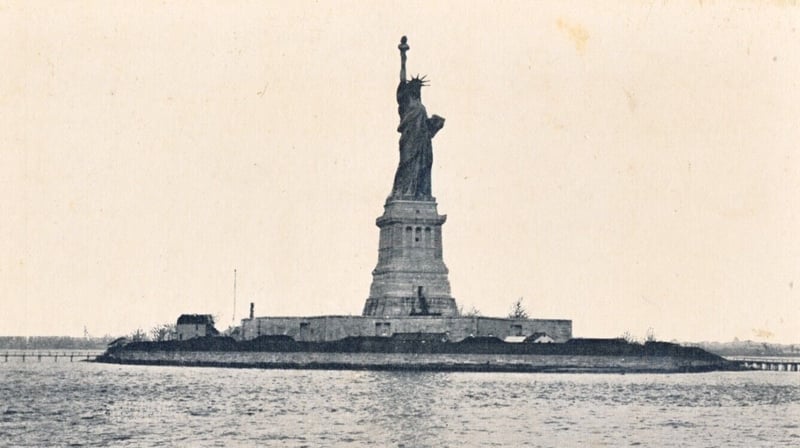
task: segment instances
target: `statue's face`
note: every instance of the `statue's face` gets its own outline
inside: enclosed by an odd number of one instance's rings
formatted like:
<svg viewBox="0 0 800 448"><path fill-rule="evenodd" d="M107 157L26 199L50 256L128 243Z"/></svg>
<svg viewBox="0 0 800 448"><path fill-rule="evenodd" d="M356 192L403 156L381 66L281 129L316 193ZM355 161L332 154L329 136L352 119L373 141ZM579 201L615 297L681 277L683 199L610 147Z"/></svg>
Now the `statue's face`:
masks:
<svg viewBox="0 0 800 448"><path fill-rule="evenodd" d="M421 91L422 83L417 80L411 80L408 85L408 92L410 97L420 100L421 98Z"/></svg>

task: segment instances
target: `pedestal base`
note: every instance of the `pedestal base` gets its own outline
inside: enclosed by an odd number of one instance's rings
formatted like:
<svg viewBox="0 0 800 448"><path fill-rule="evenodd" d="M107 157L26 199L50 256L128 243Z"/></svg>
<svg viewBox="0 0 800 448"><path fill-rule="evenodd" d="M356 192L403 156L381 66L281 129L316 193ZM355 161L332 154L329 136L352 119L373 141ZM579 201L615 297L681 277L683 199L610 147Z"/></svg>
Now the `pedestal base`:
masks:
<svg viewBox="0 0 800 448"><path fill-rule="evenodd" d="M379 261L373 273L373 280L363 312L363 316L404 316L425 314L454 316L458 314L455 301L450 295L450 287L447 268L442 260L442 226L446 219L445 215L438 215L435 200L418 201L389 199L385 206L385 213L375 221L380 230Z"/></svg>
<svg viewBox="0 0 800 448"><path fill-rule="evenodd" d="M417 298L410 297L408 298L368 298L365 304L363 312L363 316L379 316L383 317L398 316L408 316L423 315ZM428 307L427 315L450 317L458 316L455 299L451 298L434 298L426 300Z"/></svg>

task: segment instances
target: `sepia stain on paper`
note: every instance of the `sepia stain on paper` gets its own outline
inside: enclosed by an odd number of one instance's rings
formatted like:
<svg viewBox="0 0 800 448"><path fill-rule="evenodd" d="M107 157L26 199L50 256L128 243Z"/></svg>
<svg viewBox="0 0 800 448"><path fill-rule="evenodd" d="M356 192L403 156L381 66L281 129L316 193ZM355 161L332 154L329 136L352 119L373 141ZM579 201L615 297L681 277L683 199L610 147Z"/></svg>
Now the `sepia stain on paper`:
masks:
<svg viewBox="0 0 800 448"><path fill-rule="evenodd" d="M623 90L626 96L627 100L628 107L631 113L633 113L636 111L637 105L636 97L634 93L625 88L623 88Z"/></svg>
<svg viewBox="0 0 800 448"><path fill-rule="evenodd" d="M559 18L556 23L559 29L563 31L572 41L579 53L584 53L589 37L589 33L584 27L579 24L572 24L567 22L563 19Z"/></svg>
<svg viewBox="0 0 800 448"><path fill-rule="evenodd" d="M774 333L764 329L754 329L752 330L754 334L757 338L759 338L768 339L773 337Z"/></svg>
<svg viewBox="0 0 800 448"><path fill-rule="evenodd" d="M768 2L775 6L780 7L792 7L797 6L800 2L799 0L772 0ZM707 2L707 0L698 0L699 7L704 7ZM712 1L708 3L713 3Z"/></svg>
<svg viewBox="0 0 800 448"><path fill-rule="evenodd" d="M756 208L752 207L728 207L717 210L717 213L720 217L731 220L737 220L749 218L753 218L756 214Z"/></svg>
<svg viewBox="0 0 800 448"><path fill-rule="evenodd" d="M772 4L779 7L794 7L798 5L798 0L772 0Z"/></svg>

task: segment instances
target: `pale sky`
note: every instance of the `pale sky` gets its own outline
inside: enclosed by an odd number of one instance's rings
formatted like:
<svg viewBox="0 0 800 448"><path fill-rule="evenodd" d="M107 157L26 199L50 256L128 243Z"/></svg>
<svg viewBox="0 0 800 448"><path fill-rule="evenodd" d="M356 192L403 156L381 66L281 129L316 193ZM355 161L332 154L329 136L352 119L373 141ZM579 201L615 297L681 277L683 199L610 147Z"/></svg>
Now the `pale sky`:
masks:
<svg viewBox="0 0 800 448"><path fill-rule="evenodd" d="M504 316L519 296L534 317L572 319L575 336L612 338L628 331L642 338L650 327L659 339L685 341L746 339L800 343L800 32L800 9L791 2L724 1L432 2L2 2L0 10L0 187L0 335L42 335L121 334L175 320L180 313L212 313L225 329L233 319L233 269L238 269L236 320L245 317L251 300L258 315L361 314L377 259L379 217L399 158L395 91L399 71L398 38L409 35L409 73L427 74L432 84L422 92L427 110L448 120L434 140L433 192L444 215L444 256L456 302L490 316Z"/></svg>

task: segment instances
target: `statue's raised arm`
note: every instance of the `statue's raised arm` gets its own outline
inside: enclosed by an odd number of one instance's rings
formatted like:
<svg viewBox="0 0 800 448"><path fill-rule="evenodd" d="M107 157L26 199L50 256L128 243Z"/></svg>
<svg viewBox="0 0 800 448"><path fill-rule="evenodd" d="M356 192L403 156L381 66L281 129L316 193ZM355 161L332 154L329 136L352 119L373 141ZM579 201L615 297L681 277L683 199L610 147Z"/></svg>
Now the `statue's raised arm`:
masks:
<svg viewBox="0 0 800 448"><path fill-rule="evenodd" d="M431 184L432 150L431 140L444 125L444 118L434 115L429 118L421 99L421 88L426 85L425 76L421 78L417 76L407 79L406 72L406 53L410 48L407 42L407 38L403 36L398 47L401 57L400 81L397 91L398 112L400 116L400 123L397 131L401 133L399 145L400 155L400 161L395 176L392 194L392 198L410 200L432 200Z"/></svg>

